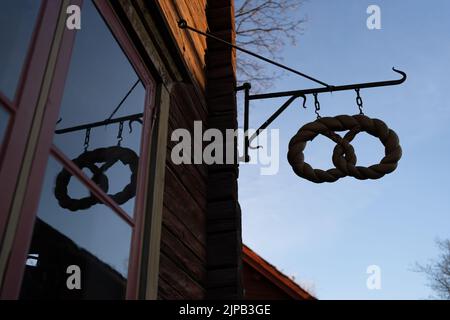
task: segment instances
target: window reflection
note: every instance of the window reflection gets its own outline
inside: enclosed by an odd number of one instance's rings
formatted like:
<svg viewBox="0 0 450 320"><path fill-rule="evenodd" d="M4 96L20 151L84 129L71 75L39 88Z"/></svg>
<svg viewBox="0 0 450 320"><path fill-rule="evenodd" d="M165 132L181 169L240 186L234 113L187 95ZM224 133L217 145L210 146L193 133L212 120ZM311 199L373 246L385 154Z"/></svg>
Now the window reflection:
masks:
<svg viewBox="0 0 450 320"><path fill-rule="evenodd" d="M0 56L0 90L11 100L13 100L29 46L41 3L39 0L2 0L0 14L0 41L1 45Z"/></svg>
<svg viewBox="0 0 450 320"><path fill-rule="evenodd" d="M77 33L68 76L66 83L60 114L60 120L57 129L61 129L104 120L108 118L130 90L134 86L134 88L112 118L116 118L144 112L145 90L140 82L134 85L140 79L100 15L91 1L85 1L82 8L83 20L83 27ZM91 129L89 137L88 151L118 145L119 123L109 125ZM78 157L84 150L86 130L55 135L54 143L71 159ZM108 177L110 194L120 192L129 183L131 173L128 167L124 166L121 162L118 162L105 173ZM139 156L142 126L137 122L132 122L131 133L129 123L125 122L123 126L123 139L120 146L133 150ZM120 207L132 216L134 207L134 197Z"/></svg>
<svg viewBox="0 0 450 320"><path fill-rule="evenodd" d="M9 114L0 104L0 152L1 150L2 144L5 136L9 121Z"/></svg>
<svg viewBox="0 0 450 320"><path fill-rule="evenodd" d="M55 179L62 170L62 166L55 159L50 159L46 171L46 175L33 235L32 243L30 247L25 274L23 280L21 295L22 299L46 298L57 299L120 299L125 297L125 292L131 236L131 227L105 205L95 205L82 212L73 212L61 207L55 197ZM81 290L68 290L66 283L68 277L67 268L71 265L79 266L81 273ZM90 192L75 177L71 177L68 189L69 197L76 198L90 196Z"/></svg>

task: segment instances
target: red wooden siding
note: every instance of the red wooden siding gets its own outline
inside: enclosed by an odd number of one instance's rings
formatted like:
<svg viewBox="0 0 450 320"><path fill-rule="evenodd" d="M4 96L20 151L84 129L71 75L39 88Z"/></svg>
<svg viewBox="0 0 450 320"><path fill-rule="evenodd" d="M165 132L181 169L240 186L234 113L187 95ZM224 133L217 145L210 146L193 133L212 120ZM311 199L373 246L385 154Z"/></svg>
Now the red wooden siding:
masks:
<svg viewBox="0 0 450 320"><path fill-rule="evenodd" d="M163 299L203 299L205 295L206 257L206 170L203 165L186 164L178 165L173 164L170 156L172 148L175 143L169 139L174 129L183 128L193 132L194 121L200 120L205 121L207 112L198 108L202 104L199 102L195 103L196 98L192 86L185 84L176 84L172 91L169 119L169 131L166 166L164 198L163 225L161 239L161 247L159 297Z"/></svg>
<svg viewBox="0 0 450 320"><path fill-rule="evenodd" d="M177 22L182 18L186 20L188 24L200 30L206 30L207 26L207 21L205 11L207 4L207 0L157 0L166 18L170 30L179 48L188 67L192 73L200 88L204 89L206 84L206 79L204 71L205 67L205 58L206 42L205 38L197 34L191 33L187 33L183 30L179 29Z"/></svg>

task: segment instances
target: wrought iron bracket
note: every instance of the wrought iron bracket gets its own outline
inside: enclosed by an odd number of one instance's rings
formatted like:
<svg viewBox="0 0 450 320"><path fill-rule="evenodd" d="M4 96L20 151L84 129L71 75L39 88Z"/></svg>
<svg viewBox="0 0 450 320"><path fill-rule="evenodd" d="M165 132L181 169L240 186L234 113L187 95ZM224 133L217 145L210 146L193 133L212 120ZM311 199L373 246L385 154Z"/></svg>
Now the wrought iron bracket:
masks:
<svg viewBox="0 0 450 320"><path fill-rule="evenodd" d="M208 32L201 31L189 26L186 20L181 19L178 23L179 28L193 32L226 45L261 60L317 83L324 87L317 88L289 91L277 92L262 94L250 94L251 84L246 82L241 86L237 87L235 91L244 91L244 162L250 162L249 149L254 148L250 146L250 143L264 130L284 111L298 98L304 98L303 107L305 107L306 99L308 94L314 95L317 102L317 95L320 93L329 93L341 91L356 90L359 98L359 91L362 89L397 85L401 84L406 80L407 76L405 72L392 68L393 71L401 75L402 79L383 81L334 86L326 83L287 66L240 47L232 43L226 41ZM249 123L250 101L275 98L280 98L283 97L289 97L287 101L280 107L249 137Z"/></svg>
<svg viewBox="0 0 450 320"><path fill-rule="evenodd" d="M250 145L252 141L276 119L298 98L303 98L303 107L305 107L306 100L307 95L316 95L320 93L329 93L341 91L356 90L367 88L371 88L398 85L403 83L408 78L405 72L392 68L394 72L399 73L402 77L401 79L385 81L353 84L337 86L333 86L300 90L276 92L250 95L251 83L245 83L241 86L237 87L235 91L244 91L244 162L249 162L250 160L248 153L252 147ZM277 98L281 98L283 97L289 97L250 137L248 133L249 127L250 101Z"/></svg>
<svg viewBox="0 0 450 320"><path fill-rule="evenodd" d="M107 119L102 121L94 122L67 128L55 130L55 134L62 134L84 130L92 129L93 128L105 126L116 123L123 123L128 121L129 122L130 130L130 132L132 127L131 127L133 122L138 122L142 124L142 121L143 113L139 113L126 116L125 116L112 119Z"/></svg>

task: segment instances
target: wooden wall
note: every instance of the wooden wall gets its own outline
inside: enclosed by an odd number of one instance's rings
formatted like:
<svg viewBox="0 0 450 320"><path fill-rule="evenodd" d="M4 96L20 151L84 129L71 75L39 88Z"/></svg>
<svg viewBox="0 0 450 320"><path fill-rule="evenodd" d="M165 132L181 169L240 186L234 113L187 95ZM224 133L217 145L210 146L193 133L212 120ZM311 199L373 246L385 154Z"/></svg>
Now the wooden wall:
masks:
<svg viewBox="0 0 450 320"><path fill-rule="evenodd" d="M205 165L186 164L178 165L173 164L170 155L175 142L170 139L173 130L183 128L193 132L194 121L201 121L205 125L208 114L204 94L206 84L205 59L206 41L204 37L182 30L178 26L178 21L182 18L186 20L188 24L200 30L206 30L206 0L158 0L159 6L185 65L191 78L191 82L175 83L171 88L171 95L168 138L163 210L163 220L161 238L159 289L158 295L160 299L204 299L206 292L206 225L207 169Z"/></svg>
<svg viewBox="0 0 450 320"><path fill-rule="evenodd" d="M237 200L237 162L231 165L220 166L192 165L174 165L169 157L174 143L169 141L165 184L163 222L161 246L159 297L163 299L180 298L194 299L211 298L242 298L241 273L241 230L240 209ZM203 129L212 128L223 130L237 128L235 61L235 52L228 46L219 45L194 33L179 29L177 23L181 17L195 28L203 31L208 30L228 41L234 41L234 4L232 0L159 0L161 9L166 17L166 21L192 78L192 84L177 84L172 90L171 108L169 115L169 136L174 129L183 128L193 132L194 121L202 120ZM206 109L202 105L203 98L206 102Z"/></svg>
<svg viewBox="0 0 450 320"><path fill-rule="evenodd" d="M169 138L167 152L164 199L163 222L161 240L160 273L159 298L164 299L182 298L187 299L203 299L205 295L206 263L206 197L207 191L206 187L207 171L204 165L187 164L175 165L171 160L171 151L176 142L170 141L170 136L174 129L183 128L193 132L194 120L206 120L206 111L198 108L199 104L195 99L195 93L192 85L179 83L172 88L169 118Z"/></svg>
<svg viewBox="0 0 450 320"><path fill-rule="evenodd" d="M189 25L199 30L207 31L207 27L206 10L207 0L157 0L162 12L165 17L168 26L174 38L186 64L192 73L196 81L201 89L205 89L206 82L205 69L205 62L206 40L203 36L183 30L178 27L178 21L182 19L186 20Z"/></svg>

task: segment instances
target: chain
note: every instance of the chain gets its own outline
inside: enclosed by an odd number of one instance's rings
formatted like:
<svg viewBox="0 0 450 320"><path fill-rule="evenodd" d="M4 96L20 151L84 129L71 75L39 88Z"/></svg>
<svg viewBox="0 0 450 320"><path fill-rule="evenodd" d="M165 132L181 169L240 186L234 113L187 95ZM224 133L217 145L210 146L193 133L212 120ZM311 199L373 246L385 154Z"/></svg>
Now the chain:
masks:
<svg viewBox="0 0 450 320"><path fill-rule="evenodd" d="M321 109L319 100L318 99L318 94L316 93L313 94L314 98L315 112L316 116L317 114L317 119L320 119L321 117L319 113L320 109Z"/></svg>
<svg viewBox="0 0 450 320"><path fill-rule="evenodd" d="M360 113L358 114L363 115L364 115L363 110L363 101L360 95L360 89L359 88L355 89L355 90L357 94L356 102L358 106L359 110Z"/></svg>
<svg viewBox="0 0 450 320"><path fill-rule="evenodd" d="M88 149L90 141L90 136L91 128L87 128L86 131L84 145L84 151L86 152Z"/></svg>
<svg viewBox="0 0 450 320"><path fill-rule="evenodd" d="M124 124L122 120L119 124L119 131L117 137L118 141L117 146L121 146L121 143L123 139L122 134L123 130L123 126Z"/></svg>

